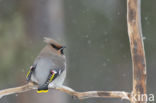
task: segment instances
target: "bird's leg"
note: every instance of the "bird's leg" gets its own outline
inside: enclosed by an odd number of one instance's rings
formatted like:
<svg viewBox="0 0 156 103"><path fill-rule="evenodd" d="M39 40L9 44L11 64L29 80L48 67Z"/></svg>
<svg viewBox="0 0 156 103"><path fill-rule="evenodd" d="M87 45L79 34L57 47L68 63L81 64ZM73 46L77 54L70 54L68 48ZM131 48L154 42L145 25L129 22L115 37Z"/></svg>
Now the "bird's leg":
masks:
<svg viewBox="0 0 156 103"><path fill-rule="evenodd" d="M33 66L31 66L26 76L27 81L30 81L32 73L35 69L35 67Z"/></svg>

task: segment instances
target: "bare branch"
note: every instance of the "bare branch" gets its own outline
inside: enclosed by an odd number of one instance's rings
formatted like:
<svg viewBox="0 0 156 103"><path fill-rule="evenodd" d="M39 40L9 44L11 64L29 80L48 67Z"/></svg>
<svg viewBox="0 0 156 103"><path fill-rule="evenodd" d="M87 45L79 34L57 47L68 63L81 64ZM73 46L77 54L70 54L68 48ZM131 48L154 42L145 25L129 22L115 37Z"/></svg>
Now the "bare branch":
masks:
<svg viewBox="0 0 156 103"><path fill-rule="evenodd" d="M131 52L133 67L133 89L132 94L137 96L136 97L136 98L141 94L146 94L146 62L144 50L143 38L142 37L141 20L140 3L141 0L127 0L127 19L128 31L130 43ZM143 102L139 101L131 101L134 103L146 103L146 99L145 97Z"/></svg>
<svg viewBox="0 0 156 103"><path fill-rule="evenodd" d="M65 86L60 86L62 87L51 88L54 89L55 89L66 93L70 95L78 98L79 99L94 98L115 98L128 99L129 101L130 95L130 94L126 92L122 91L92 91L82 92L78 92L70 88ZM29 91L35 89L37 89L37 85L33 83L29 82L31 83L25 84L25 85L13 88L5 89L0 91L0 97L3 97L4 96L13 94L18 93Z"/></svg>
<svg viewBox="0 0 156 103"><path fill-rule="evenodd" d="M62 86L64 87L60 87L56 88L58 90L66 93L76 97L80 99L93 98L115 98L128 99L129 101L130 95L128 92L120 91L92 91L82 92L78 92L73 90L68 87Z"/></svg>
<svg viewBox="0 0 156 103"><path fill-rule="evenodd" d="M13 94L18 93L24 92L35 89L36 87L37 86L33 83L31 82L27 84L25 84L25 85L13 88L6 89L2 90L0 90L0 97L3 97L4 96Z"/></svg>

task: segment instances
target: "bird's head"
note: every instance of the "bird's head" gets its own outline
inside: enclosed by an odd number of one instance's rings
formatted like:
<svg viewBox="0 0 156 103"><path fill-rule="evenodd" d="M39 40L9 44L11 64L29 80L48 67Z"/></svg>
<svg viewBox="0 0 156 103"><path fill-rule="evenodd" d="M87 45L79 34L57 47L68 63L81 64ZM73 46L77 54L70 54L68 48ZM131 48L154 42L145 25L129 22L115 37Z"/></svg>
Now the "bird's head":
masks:
<svg viewBox="0 0 156 103"><path fill-rule="evenodd" d="M66 47L61 45L61 44L58 43L54 40L50 38L45 37L44 40L48 45L49 45L60 54L63 55L64 55L64 48L66 48Z"/></svg>

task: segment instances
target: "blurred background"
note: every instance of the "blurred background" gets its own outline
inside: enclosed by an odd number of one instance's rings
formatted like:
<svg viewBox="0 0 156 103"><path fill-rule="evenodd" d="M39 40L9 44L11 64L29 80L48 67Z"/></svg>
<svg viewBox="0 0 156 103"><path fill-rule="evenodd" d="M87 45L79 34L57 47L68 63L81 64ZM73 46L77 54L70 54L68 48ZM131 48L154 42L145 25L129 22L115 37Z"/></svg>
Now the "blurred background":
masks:
<svg viewBox="0 0 156 103"><path fill-rule="evenodd" d="M45 45L43 42L43 37L50 37L67 46L65 50L67 61L67 68L68 70L65 85L79 91L96 90L119 90L131 91L132 87L132 69L128 36L127 32L126 15L126 0L0 0L0 89L18 86L26 83L25 76L29 68L40 51ZM147 72L148 78L147 85L148 93L156 94L156 84L155 80L156 66L155 60L156 56L155 52L156 52L155 34L156 30L156 14L154 10L156 10L156 0L142 0L142 24L146 55L147 63ZM4 97L0 99L0 103L124 103L129 101L117 99L110 99L106 98L102 99L88 99L80 101L76 99L72 99L72 97L64 93L52 90L45 94L37 94L36 91L31 91L19 94L16 94Z"/></svg>

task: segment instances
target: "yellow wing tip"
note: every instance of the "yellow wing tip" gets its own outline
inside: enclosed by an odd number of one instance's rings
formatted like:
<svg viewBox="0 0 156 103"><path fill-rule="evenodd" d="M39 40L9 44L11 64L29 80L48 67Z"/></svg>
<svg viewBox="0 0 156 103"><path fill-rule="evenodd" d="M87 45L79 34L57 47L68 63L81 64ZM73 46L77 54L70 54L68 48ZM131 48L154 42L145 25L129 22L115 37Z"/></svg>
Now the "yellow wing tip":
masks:
<svg viewBox="0 0 156 103"><path fill-rule="evenodd" d="M30 69L27 73L26 77L27 79L30 73Z"/></svg>
<svg viewBox="0 0 156 103"><path fill-rule="evenodd" d="M37 93L47 93L49 91L47 90L38 90Z"/></svg>

